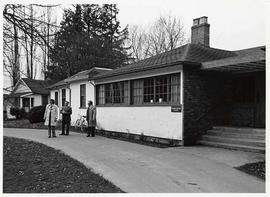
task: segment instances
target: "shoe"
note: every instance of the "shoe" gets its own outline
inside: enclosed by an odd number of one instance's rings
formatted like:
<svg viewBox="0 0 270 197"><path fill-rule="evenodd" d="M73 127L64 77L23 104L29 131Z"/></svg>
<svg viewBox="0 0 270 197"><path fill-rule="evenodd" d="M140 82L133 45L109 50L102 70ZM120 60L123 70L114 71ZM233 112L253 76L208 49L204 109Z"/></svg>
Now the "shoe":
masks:
<svg viewBox="0 0 270 197"><path fill-rule="evenodd" d="M66 135L63 133L59 134L62 135Z"/></svg>
<svg viewBox="0 0 270 197"><path fill-rule="evenodd" d="M88 137L90 137L90 135L85 136Z"/></svg>
<svg viewBox="0 0 270 197"><path fill-rule="evenodd" d="M57 137L55 136L54 136L52 137Z"/></svg>
<svg viewBox="0 0 270 197"><path fill-rule="evenodd" d="M65 134L67 136L70 134Z"/></svg>
<svg viewBox="0 0 270 197"><path fill-rule="evenodd" d="M51 136L48 136L48 138L51 138Z"/></svg>

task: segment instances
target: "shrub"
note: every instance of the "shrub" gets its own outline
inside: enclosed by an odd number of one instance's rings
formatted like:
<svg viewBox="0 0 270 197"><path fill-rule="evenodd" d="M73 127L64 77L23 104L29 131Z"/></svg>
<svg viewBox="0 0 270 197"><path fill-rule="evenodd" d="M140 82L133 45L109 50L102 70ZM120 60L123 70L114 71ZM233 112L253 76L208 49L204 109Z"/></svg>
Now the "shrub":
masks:
<svg viewBox="0 0 270 197"><path fill-rule="evenodd" d="M141 132L140 137L141 142L142 141L146 141L146 137L143 132L142 134Z"/></svg>
<svg viewBox="0 0 270 197"><path fill-rule="evenodd" d="M20 117L23 118L27 118L28 112L27 114L24 108L21 108L20 111Z"/></svg>
<svg viewBox="0 0 270 197"><path fill-rule="evenodd" d="M22 107L21 109L17 107L11 107L10 110L10 114L17 117L16 118L16 119L20 119L24 117L25 117L26 114L24 109Z"/></svg>
<svg viewBox="0 0 270 197"><path fill-rule="evenodd" d="M46 107L47 106L38 106L34 107L29 111L28 118L31 124L32 123L44 122L44 119L43 119Z"/></svg>

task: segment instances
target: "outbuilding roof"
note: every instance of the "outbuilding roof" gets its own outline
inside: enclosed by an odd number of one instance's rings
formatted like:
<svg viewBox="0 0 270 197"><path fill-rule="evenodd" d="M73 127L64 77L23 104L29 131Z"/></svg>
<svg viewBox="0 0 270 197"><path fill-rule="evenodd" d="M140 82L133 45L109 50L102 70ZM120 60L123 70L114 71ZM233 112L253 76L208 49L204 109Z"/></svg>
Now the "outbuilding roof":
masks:
<svg viewBox="0 0 270 197"><path fill-rule="evenodd" d="M23 78L20 80L23 80L27 86L31 89L32 93L39 94L49 94L49 89L48 91L47 86L51 85L53 82L50 80L36 80L27 78Z"/></svg>
<svg viewBox="0 0 270 197"><path fill-rule="evenodd" d="M118 75L135 72L146 70L159 67L165 67L175 63L180 63L199 64L206 61L221 59L229 57L237 56L237 53L230 51L208 47L201 44L192 44L190 43L167 52L145 59L131 64L126 66L121 67L105 73L95 76L94 79L104 78L112 76Z"/></svg>
<svg viewBox="0 0 270 197"><path fill-rule="evenodd" d="M104 73L109 71L112 69L104 68L95 67L93 68L79 72L72 76L58 82L52 85L48 86L49 89L53 89L58 87L63 86L76 81L87 80L96 75Z"/></svg>

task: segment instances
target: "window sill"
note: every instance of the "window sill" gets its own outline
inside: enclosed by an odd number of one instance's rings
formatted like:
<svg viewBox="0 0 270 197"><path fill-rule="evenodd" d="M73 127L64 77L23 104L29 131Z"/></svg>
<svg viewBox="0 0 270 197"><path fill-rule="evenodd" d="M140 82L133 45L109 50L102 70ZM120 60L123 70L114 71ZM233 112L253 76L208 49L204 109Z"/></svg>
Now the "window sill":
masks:
<svg viewBox="0 0 270 197"><path fill-rule="evenodd" d="M87 109L87 107L79 107L79 109Z"/></svg>
<svg viewBox="0 0 270 197"><path fill-rule="evenodd" d="M95 107L156 107L171 106L180 105L180 103L156 103L150 104L151 103L147 104L110 104L98 105Z"/></svg>

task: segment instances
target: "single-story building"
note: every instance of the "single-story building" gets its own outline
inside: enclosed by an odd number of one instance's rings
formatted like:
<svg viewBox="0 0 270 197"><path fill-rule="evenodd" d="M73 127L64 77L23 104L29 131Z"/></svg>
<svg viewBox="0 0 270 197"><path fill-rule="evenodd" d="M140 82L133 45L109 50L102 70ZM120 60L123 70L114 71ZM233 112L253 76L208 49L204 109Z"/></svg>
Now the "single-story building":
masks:
<svg viewBox="0 0 270 197"><path fill-rule="evenodd" d="M102 130L121 133L125 133L148 136L163 139L168 139L183 145L190 145L195 144L202 134L216 125L236 126L240 127L265 128L265 46L233 51L214 48L209 46L210 38L209 32L210 28L206 16L193 20L191 43L150 58L94 76L92 80L96 87L96 102L98 127Z"/></svg>
<svg viewBox="0 0 270 197"><path fill-rule="evenodd" d="M95 67L88 70L85 70L49 86L47 87L50 91L50 98L55 100L55 104L59 106L60 108L64 105L65 101L69 102L72 109L71 121L71 125L74 125L76 121L80 115L85 115L87 107L88 100L95 102L95 91L94 84L89 81L90 78L94 76L111 70L112 69ZM61 115L60 118L61 120Z"/></svg>
<svg viewBox="0 0 270 197"><path fill-rule="evenodd" d="M52 80L37 80L26 78L21 78L16 84L13 90L8 96L9 98L14 100L14 106L21 108L24 108L27 113L30 109L35 106L45 105L48 103L49 95L50 91L46 87L52 84Z"/></svg>

